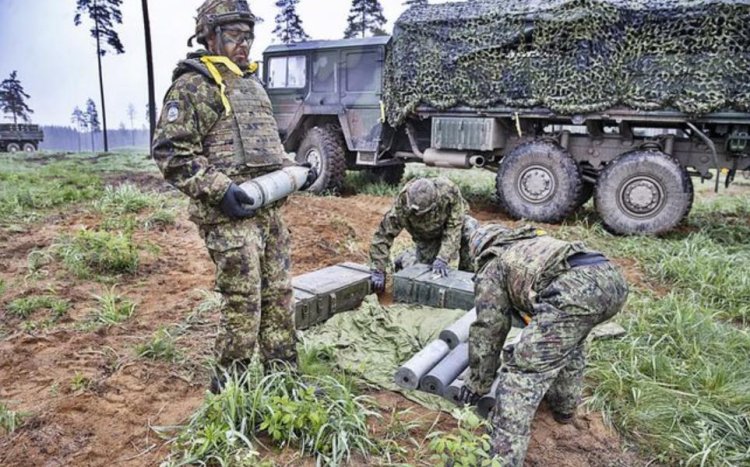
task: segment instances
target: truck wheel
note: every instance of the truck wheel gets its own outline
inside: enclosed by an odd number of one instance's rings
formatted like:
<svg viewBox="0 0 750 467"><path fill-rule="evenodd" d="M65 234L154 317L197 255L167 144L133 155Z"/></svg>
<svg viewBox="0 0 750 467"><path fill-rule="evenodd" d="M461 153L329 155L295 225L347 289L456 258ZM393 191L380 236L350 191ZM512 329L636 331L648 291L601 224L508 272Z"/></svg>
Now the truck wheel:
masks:
<svg viewBox="0 0 750 467"><path fill-rule="evenodd" d="M537 141L520 145L502 159L496 180L496 192L501 208L514 218L522 218L538 222L557 223L576 210L583 184L579 167L570 154L561 147L553 143Z"/></svg>
<svg viewBox="0 0 750 467"><path fill-rule="evenodd" d="M367 170L373 181L375 182L384 183L391 186L395 186L399 184L405 172L405 164L400 164L394 165L372 168Z"/></svg>
<svg viewBox="0 0 750 467"><path fill-rule="evenodd" d="M692 182L686 170L672 157L664 153L656 151L637 151L619 156L602 171L597 182L595 198L595 208L601 217L606 229L615 234L657 234L665 232L676 226L687 214L691 207L694 195Z"/></svg>
<svg viewBox="0 0 750 467"><path fill-rule="evenodd" d="M23 151L26 152L34 152L37 150L36 146L32 143L24 143L23 146Z"/></svg>
<svg viewBox="0 0 750 467"><path fill-rule="evenodd" d="M317 170L319 175L317 180L307 191L318 194L326 192L339 193L344 181L346 168L345 143L342 133L330 125L322 127L312 127L306 134L296 154L296 161L301 162L310 162Z"/></svg>
<svg viewBox="0 0 750 467"><path fill-rule="evenodd" d="M18 152L21 149L18 143L9 143L7 146L7 152L12 153Z"/></svg>

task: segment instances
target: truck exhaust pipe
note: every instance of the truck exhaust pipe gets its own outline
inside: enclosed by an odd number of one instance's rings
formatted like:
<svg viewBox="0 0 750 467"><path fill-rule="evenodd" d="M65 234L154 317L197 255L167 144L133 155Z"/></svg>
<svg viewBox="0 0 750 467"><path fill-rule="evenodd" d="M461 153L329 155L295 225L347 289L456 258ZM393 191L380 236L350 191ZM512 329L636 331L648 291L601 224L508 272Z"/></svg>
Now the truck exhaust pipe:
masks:
<svg viewBox="0 0 750 467"><path fill-rule="evenodd" d="M478 155L474 155L476 156L471 156L469 159L469 163L470 163L472 167L481 168L485 166L486 162L486 158L484 156Z"/></svg>
<svg viewBox="0 0 750 467"><path fill-rule="evenodd" d="M431 166L449 168L467 168L471 167L470 158L467 152L446 150L441 150L432 148L428 148L423 155L423 161L426 165Z"/></svg>

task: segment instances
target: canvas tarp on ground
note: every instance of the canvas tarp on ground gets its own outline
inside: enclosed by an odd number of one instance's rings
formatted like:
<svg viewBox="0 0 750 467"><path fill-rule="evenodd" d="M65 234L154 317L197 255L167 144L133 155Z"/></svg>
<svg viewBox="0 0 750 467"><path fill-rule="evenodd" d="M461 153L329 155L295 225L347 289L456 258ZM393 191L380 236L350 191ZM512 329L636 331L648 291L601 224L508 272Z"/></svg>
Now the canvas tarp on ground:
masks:
<svg viewBox="0 0 750 467"><path fill-rule="evenodd" d="M750 112L750 0L476 0L410 8L397 20L387 59L384 99L389 123L394 126L401 123L419 105L427 105L440 109L461 105L483 108L495 106L522 107L544 107L562 115L594 112L620 105L643 110L672 108L695 115L726 109Z"/></svg>

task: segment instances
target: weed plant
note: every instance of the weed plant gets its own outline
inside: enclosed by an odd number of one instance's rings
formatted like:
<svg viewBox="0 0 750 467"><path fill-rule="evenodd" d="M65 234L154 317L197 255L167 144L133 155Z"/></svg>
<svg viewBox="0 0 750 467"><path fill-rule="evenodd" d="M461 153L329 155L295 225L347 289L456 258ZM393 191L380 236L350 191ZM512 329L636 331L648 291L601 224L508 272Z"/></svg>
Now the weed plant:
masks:
<svg viewBox="0 0 750 467"><path fill-rule="evenodd" d="M456 409L451 413L458 421L458 429L456 433L446 433L438 431L430 433L427 437L429 441L429 449L432 454L431 459L434 465L445 467L501 467L500 460L490 458L490 438L486 431L489 427L489 422L479 417L471 407L462 409Z"/></svg>
<svg viewBox="0 0 750 467"><path fill-rule="evenodd" d="M154 333L151 339L147 342L136 346L135 350L138 357L154 360L160 360L168 362L176 362L181 356L176 346L176 338L165 328L161 328Z"/></svg>
<svg viewBox="0 0 750 467"><path fill-rule="evenodd" d="M33 296L21 298L14 300L7 305L7 310L8 314L23 319L27 319L35 312L46 309L51 311L53 320L57 320L65 316L70 307L70 302L53 296L45 295Z"/></svg>
<svg viewBox="0 0 750 467"><path fill-rule="evenodd" d="M619 430L638 442L641 448L664 465L750 465L750 359L750 331L716 320L710 309L704 308L698 292L673 292L662 298L657 298L647 293L637 292L629 300L629 311L618 318L627 330L627 339L595 342L591 348L588 375L595 383L588 404L592 408L605 410L611 421Z"/></svg>
<svg viewBox="0 0 750 467"><path fill-rule="evenodd" d="M75 392L84 391L88 389L92 384L91 379L87 377L83 374L77 371L71 379L70 386L71 391Z"/></svg>
<svg viewBox="0 0 750 467"><path fill-rule="evenodd" d="M160 197L152 193L145 193L132 184L127 183L116 187L110 186L106 186L102 196L94 202L94 208L106 215L118 215L138 213L146 208L156 206L160 204Z"/></svg>
<svg viewBox="0 0 750 467"><path fill-rule="evenodd" d="M173 209L162 208L155 211L144 221L144 228L147 230L163 229L176 223L176 217L175 210Z"/></svg>
<svg viewBox="0 0 750 467"><path fill-rule="evenodd" d="M136 305L115 292L116 285L112 287L100 295L93 295L98 303L98 307L93 311L92 322L108 326L116 325L130 318L135 313Z"/></svg>
<svg viewBox="0 0 750 467"><path fill-rule="evenodd" d="M17 428L21 426L24 415L17 412L9 410L7 406L3 403L0 403L0 433L9 434L14 432Z"/></svg>
<svg viewBox="0 0 750 467"><path fill-rule="evenodd" d="M53 245L53 249L69 270L81 278L88 278L94 274L113 275L125 273L130 274L136 272L139 264L139 250L132 237L132 231L118 232L112 232L82 229L72 236L63 237L59 242Z"/></svg>
<svg viewBox="0 0 750 467"><path fill-rule="evenodd" d="M282 367L265 375L260 367L254 364L246 373L231 372L226 374L227 381L224 391L217 395L207 394L205 402L176 439L176 451L171 462L176 466L197 463L215 463L229 466L237 452L257 452L255 445L261 443L255 436L257 430L263 432L278 446L295 446L303 453L315 455L319 465L338 465L349 460L355 452L367 457L377 446L368 436L367 417L376 415L370 408L371 402L364 396L355 396L348 388L330 376L301 376Z"/></svg>

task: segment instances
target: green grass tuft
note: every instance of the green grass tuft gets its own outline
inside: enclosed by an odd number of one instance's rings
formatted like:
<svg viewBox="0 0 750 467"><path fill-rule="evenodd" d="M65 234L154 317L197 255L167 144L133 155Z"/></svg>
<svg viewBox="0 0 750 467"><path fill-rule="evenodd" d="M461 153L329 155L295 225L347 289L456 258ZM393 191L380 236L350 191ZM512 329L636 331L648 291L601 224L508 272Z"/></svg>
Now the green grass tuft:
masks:
<svg viewBox="0 0 750 467"><path fill-rule="evenodd" d="M128 319L135 313L136 305L115 292L116 285L112 287L101 295L94 296L98 303L98 307L94 311L92 317L92 322L109 326L116 325Z"/></svg>
<svg viewBox="0 0 750 467"><path fill-rule="evenodd" d="M148 342L137 345L135 349L136 355L141 358L145 358L153 360L161 360L169 362L175 362L182 356L176 347L176 338L165 328L161 328L156 331Z"/></svg>
<svg viewBox="0 0 750 467"><path fill-rule="evenodd" d="M131 213L137 213L148 207L153 207L159 204L160 200L158 195L143 192L137 187L131 184L127 183L117 187L109 186L105 187L104 192L101 197L94 202L94 207L103 214L112 215L119 215Z"/></svg>
<svg viewBox="0 0 750 467"><path fill-rule="evenodd" d="M66 301L53 296L45 295L41 296L33 296L21 298L14 300L7 305L7 310L8 314L20 318L25 319L31 316L35 312L46 309L52 311L54 321L64 316L70 308L70 303Z"/></svg>
<svg viewBox="0 0 750 467"><path fill-rule="evenodd" d="M0 403L0 433L8 434L12 433L22 425L23 421L24 415L15 411L11 411L4 403Z"/></svg>
<svg viewBox="0 0 750 467"><path fill-rule="evenodd" d="M87 278L94 274L112 275L121 274L131 274L137 271L139 263L139 250L132 237L132 232L128 231L122 232L95 231L83 229L72 236L63 237L53 248L57 256L61 258L66 267L81 278Z"/></svg>

